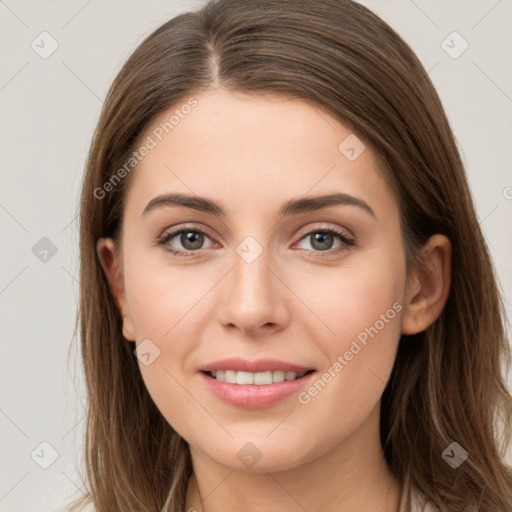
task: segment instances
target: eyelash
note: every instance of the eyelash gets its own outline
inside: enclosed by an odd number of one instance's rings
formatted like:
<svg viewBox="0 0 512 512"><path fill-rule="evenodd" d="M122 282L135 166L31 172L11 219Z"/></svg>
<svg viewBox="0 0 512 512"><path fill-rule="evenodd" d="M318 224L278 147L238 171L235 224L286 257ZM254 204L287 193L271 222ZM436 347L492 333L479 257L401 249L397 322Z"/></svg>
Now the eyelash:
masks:
<svg viewBox="0 0 512 512"><path fill-rule="evenodd" d="M324 251L314 250L307 250L309 254L320 256L322 254L334 255L355 245L355 240L347 236L346 233L336 228L329 227L331 228L318 228L310 231L300 238L301 241L315 233L331 234L337 236L343 245L334 249L328 249ZM172 249L167 246L168 242L177 235L186 232L190 232L202 234L209 238L211 238L206 232L201 229L193 227L186 227L164 234L158 241L158 245L164 246L165 250L170 251L173 255L187 257L194 256L202 250L192 251L185 251Z"/></svg>

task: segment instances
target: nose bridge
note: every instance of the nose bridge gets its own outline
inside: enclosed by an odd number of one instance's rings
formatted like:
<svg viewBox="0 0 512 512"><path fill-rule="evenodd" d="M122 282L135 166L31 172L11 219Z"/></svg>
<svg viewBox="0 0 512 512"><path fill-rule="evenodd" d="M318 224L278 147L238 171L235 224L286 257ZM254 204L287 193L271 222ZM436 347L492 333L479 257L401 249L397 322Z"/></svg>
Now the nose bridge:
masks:
<svg viewBox="0 0 512 512"><path fill-rule="evenodd" d="M270 281L270 272L268 268L271 263L271 258L270 249L260 244L254 237L248 236L236 247L233 264L234 268L232 290L232 296L237 298L243 306L253 309L262 307L266 301L270 300L272 283Z"/></svg>

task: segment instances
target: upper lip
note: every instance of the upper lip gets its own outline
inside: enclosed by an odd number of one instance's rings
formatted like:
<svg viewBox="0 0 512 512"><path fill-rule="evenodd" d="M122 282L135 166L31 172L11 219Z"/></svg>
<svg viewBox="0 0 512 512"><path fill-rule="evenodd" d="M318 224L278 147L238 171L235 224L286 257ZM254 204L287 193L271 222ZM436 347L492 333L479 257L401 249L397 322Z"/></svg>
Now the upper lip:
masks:
<svg viewBox="0 0 512 512"><path fill-rule="evenodd" d="M302 373L313 369L313 368L296 364L275 359L263 359L252 361L234 357L213 362L203 366L198 370L208 372L220 370L230 370L251 372L253 373L271 371L288 371L298 373Z"/></svg>

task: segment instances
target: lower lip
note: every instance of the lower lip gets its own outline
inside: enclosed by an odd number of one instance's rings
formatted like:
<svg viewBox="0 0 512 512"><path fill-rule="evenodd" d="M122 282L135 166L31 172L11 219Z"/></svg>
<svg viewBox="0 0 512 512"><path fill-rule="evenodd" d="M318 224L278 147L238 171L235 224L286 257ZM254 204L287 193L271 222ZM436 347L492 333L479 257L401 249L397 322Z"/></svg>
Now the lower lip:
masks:
<svg viewBox="0 0 512 512"><path fill-rule="evenodd" d="M238 385L216 380L204 372L200 372L202 377L210 391L216 396L225 402L229 404L244 408L261 408L270 406L295 393L297 393L309 383L315 372L309 373L300 378L290 381L286 381L264 385Z"/></svg>

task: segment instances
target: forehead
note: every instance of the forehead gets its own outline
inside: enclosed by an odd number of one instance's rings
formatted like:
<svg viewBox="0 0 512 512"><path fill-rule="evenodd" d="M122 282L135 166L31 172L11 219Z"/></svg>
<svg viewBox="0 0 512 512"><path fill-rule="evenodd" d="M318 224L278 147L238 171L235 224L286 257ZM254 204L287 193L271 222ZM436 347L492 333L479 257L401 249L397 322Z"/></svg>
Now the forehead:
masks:
<svg viewBox="0 0 512 512"><path fill-rule="evenodd" d="M220 198L224 201L252 207L267 205L274 200L280 204L286 197L335 191L367 197L390 193L380 175L377 162L371 150L343 124L322 108L304 100L280 96L239 93L218 89L191 95L161 114L146 129L140 141L150 141L152 147L136 167L128 195L128 203L135 203L137 211L142 211L146 203L157 194L174 190Z"/></svg>

